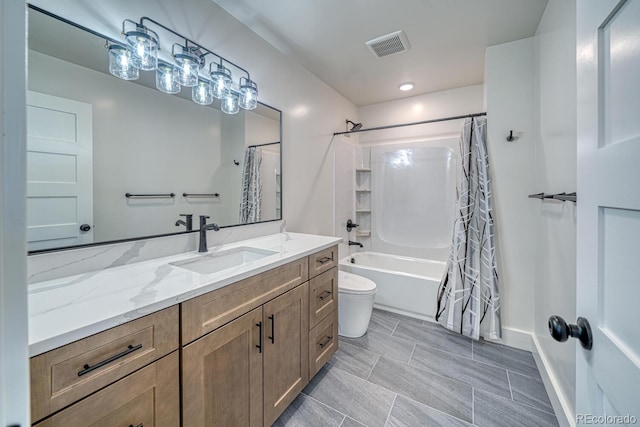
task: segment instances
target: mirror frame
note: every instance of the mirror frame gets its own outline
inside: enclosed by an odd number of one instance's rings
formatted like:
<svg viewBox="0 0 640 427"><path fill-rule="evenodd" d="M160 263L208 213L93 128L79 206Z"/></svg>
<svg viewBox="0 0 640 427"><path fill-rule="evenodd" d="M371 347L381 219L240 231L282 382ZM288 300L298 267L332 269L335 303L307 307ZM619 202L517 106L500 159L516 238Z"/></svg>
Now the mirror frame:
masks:
<svg viewBox="0 0 640 427"><path fill-rule="evenodd" d="M181 235L199 232L198 228L190 231L182 231L152 235L140 236L122 239L110 240L79 245L67 246L56 248L44 249L28 251L27 255L33 255L99 246L137 241L165 237ZM282 191L283 167L283 158L282 154L283 150L283 119L281 110L258 100L258 104L278 112L280 116L279 122L280 144L280 177L281 181L280 200L280 218L265 220L250 223L240 224L233 224L220 226L220 229L281 221L283 220L283 205L284 192ZM109 42L121 44L121 42L84 26L29 3L27 3L28 13L32 10L38 12L81 30ZM27 40L27 50L28 48L28 38Z"/></svg>

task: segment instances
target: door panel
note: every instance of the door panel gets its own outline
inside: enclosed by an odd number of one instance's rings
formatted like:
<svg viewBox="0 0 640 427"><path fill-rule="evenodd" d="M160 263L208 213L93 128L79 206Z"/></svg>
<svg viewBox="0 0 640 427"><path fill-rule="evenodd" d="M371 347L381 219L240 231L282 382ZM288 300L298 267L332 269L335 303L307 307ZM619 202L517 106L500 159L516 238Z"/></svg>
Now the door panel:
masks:
<svg viewBox="0 0 640 427"><path fill-rule="evenodd" d="M637 267L640 236L640 193L637 188L640 172L637 163L640 156L640 122L637 118L637 101L640 96L640 2L634 0L582 0L577 3L578 153L577 270L577 314L590 320L593 331L593 350L587 351L578 346L576 381L576 409L578 423L582 414L633 416L640 418L640 333L638 327L638 303L640 295Z"/></svg>
<svg viewBox="0 0 640 427"><path fill-rule="evenodd" d="M80 230L81 223L93 226L92 125L92 105L34 92L28 92L27 112L27 233L29 250L34 250L89 243L93 242L93 229L86 232Z"/></svg>

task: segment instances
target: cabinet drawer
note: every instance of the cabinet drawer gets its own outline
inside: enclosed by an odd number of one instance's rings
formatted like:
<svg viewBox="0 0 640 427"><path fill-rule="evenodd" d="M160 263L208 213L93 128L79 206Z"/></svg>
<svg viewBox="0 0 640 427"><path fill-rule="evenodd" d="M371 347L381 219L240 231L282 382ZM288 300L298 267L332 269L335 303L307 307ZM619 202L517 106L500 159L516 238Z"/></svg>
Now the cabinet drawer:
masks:
<svg viewBox="0 0 640 427"><path fill-rule="evenodd" d="M332 247L313 254L308 257L309 263L309 278L312 278L336 266L337 265L338 249L338 245Z"/></svg>
<svg viewBox="0 0 640 427"><path fill-rule="evenodd" d="M178 348L179 342L178 331L178 307L174 306L169 308L113 328L40 355L33 357L30 361L31 395L31 419L37 421L58 410L131 373Z"/></svg>
<svg viewBox="0 0 640 427"><path fill-rule="evenodd" d="M332 356L338 350L338 311L336 310L324 319L315 327L309 332L309 377L312 378Z"/></svg>
<svg viewBox="0 0 640 427"><path fill-rule="evenodd" d="M179 366L178 351L171 354L67 408L35 425L39 427L49 427L90 426L94 427L133 426L178 427L180 423L179 378Z"/></svg>
<svg viewBox="0 0 640 427"><path fill-rule="evenodd" d="M337 309L338 301L338 269L335 267L309 280L310 291L309 295L310 299L309 308L310 306L310 314L309 325L311 329L320 321L335 310Z"/></svg>
<svg viewBox="0 0 640 427"><path fill-rule="evenodd" d="M303 258L203 295L182 303L182 345L185 345L274 298L308 280L308 271L307 258Z"/></svg>

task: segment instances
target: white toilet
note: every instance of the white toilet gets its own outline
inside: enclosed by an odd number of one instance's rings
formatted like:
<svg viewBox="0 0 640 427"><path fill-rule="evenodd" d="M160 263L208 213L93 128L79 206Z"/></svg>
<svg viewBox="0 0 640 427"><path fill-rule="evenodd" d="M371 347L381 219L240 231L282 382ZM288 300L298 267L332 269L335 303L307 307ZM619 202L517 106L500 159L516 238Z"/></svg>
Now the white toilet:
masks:
<svg viewBox="0 0 640 427"><path fill-rule="evenodd" d="M360 337L366 333L369 323L371 317L376 290L376 284L371 280L362 276L346 272L339 271L339 295L338 302L339 318L338 323L339 335L347 337Z"/></svg>

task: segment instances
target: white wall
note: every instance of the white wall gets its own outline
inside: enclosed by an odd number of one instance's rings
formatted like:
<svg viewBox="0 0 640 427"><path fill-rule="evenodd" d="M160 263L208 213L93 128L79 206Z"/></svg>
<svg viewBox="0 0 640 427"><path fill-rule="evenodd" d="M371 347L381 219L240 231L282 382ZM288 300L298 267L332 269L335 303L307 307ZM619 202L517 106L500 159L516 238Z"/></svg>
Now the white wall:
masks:
<svg viewBox="0 0 640 427"><path fill-rule="evenodd" d="M539 100L537 106L539 121L539 134L535 148L535 176L536 192L544 191L549 193L572 192L576 190L577 139L576 134L576 0L549 0L535 38L536 44ZM576 320L576 204L568 202L535 202L531 205L538 222L535 232L537 238L534 281L535 295L535 323L534 332L539 352L554 383L555 390L565 405L564 411L573 417L575 409L575 379L576 345L572 343L558 343L550 337L547 327L547 318L555 313L572 322Z"/></svg>
<svg viewBox="0 0 640 427"><path fill-rule="evenodd" d="M486 50L485 72L487 112L488 146L494 201L494 219L496 223L496 243L504 343L530 349L530 334L533 330L534 311L532 302L534 298L535 220L532 207L537 201L526 197L536 191L534 180L534 150L536 138L535 125L534 42L533 37L491 47ZM512 142L505 141L511 129L518 140Z"/></svg>
<svg viewBox="0 0 640 427"><path fill-rule="evenodd" d="M26 200L26 77L23 67L25 63L25 43L20 35L25 33L25 1L2 1L0 5L0 192L0 426L16 425L29 426L29 388L27 332L26 258L26 227L25 220Z"/></svg>
<svg viewBox="0 0 640 427"><path fill-rule="evenodd" d="M345 117L357 117L356 107L292 60L274 48L210 0L194 0L187 2L141 0L134 2L123 0L104 2L91 2L83 0L64 0L53 2L38 0L33 4L118 39L122 20L126 18L135 19L147 15L172 27L251 71L251 75L258 83L262 101L283 111L283 216L287 221L289 230L332 235L334 231L333 176L333 148L330 144L332 133L343 129Z"/></svg>

